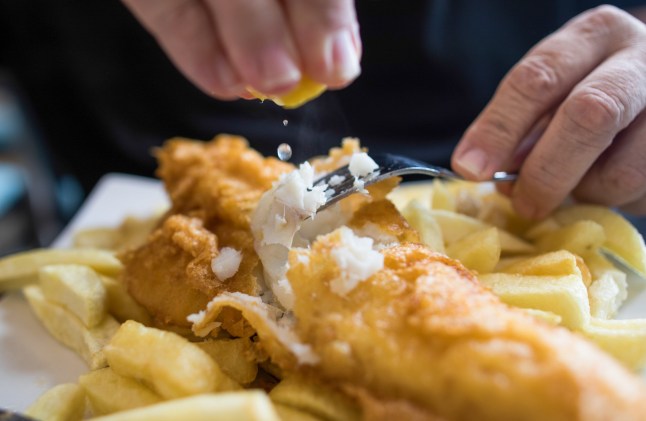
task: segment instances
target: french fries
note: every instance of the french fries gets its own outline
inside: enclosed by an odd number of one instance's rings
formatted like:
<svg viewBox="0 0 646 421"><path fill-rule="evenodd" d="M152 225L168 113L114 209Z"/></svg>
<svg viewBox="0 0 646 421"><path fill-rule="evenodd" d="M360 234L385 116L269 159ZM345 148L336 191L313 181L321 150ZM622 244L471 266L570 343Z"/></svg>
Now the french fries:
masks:
<svg viewBox="0 0 646 421"><path fill-rule="evenodd" d="M95 370L79 377L78 382L84 391L94 415L105 415L136 408L152 405L162 401L161 397L141 383L133 379L121 376L114 372L110 367Z"/></svg>
<svg viewBox="0 0 646 421"><path fill-rule="evenodd" d="M126 217L118 227L114 228L106 228L102 227L86 229L75 233L73 240L73 244L75 248L90 248L119 251L142 244L147 236L157 224L162 212L158 212L154 215L143 219L130 216Z"/></svg>
<svg viewBox="0 0 646 421"><path fill-rule="evenodd" d="M587 292L580 276L572 275L553 277L498 273L491 273L478 276L481 282L488 287L506 303L517 307L542 310L558 314L562 319L562 324L568 328L580 330L588 324L590 319L590 310Z"/></svg>
<svg viewBox="0 0 646 421"><path fill-rule="evenodd" d="M83 418L85 410L85 395L82 388L78 384L67 383L58 385L48 390L42 395L26 410L25 414L35 419L43 421L77 421Z"/></svg>
<svg viewBox="0 0 646 421"><path fill-rule="evenodd" d="M140 380L149 386L162 397L170 399L205 393L240 389L239 385L224 373L210 356L196 345L175 333L146 327L134 321L130 320L122 324L104 351L110 367L120 375Z"/></svg>
<svg viewBox="0 0 646 421"><path fill-rule="evenodd" d="M271 402L265 393L261 391L242 391L216 394L206 394L168 401L142 408L117 413L103 417L93 418L94 421L175 421L180 420L203 421L280 421Z"/></svg>
<svg viewBox="0 0 646 421"><path fill-rule="evenodd" d="M42 268L39 272L40 286L45 296L50 300L64 307L75 315L89 328L98 325L106 315L107 299L107 293L103 283L94 270L87 266L79 265L50 265Z"/></svg>
<svg viewBox="0 0 646 421"><path fill-rule="evenodd" d="M643 336L644 319L625 321L611 320L627 297L626 273L606 258L602 252L608 252L642 277L646 277L646 249L643 238L627 220L612 210L598 206L576 205L561 208L543 221L536 223L522 219L515 214L508 198L483 185L464 182L439 183L436 179L432 184L405 186L390 195L411 225L419 231L426 245L442 243L448 255L461 261L468 268L476 272L481 282L507 303L521 308L538 318L552 324L559 324L582 333L632 369L646 367L646 350L639 341ZM493 233L498 228L499 242L495 242Z"/></svg>
<svg viewBox="0 0 646 421"><path fill-rule="evenodd" d="M139 304L135 300L128 292L124 284L115 278L101 275L100 279L107 293L107 298L108 312L116 318L119 322L123 322L127 320L133 320L146 325L151 325L152 321L148 312Z"/></svg>
<svg viewBox="0 0 646 421"><path fill-rule="evenodd" d="M132 298L118 278L121 264L111 251L91 249L39 250L0 259L0 291L32 284L24 288L24 294L37 317L54 337L85 359L92 371L78 378L78 384L59 385L43 395L27 412L35 418L47 420L80 420L87 404L96 420L248 420L271 421L358 420L362 415L356 402L334 387L310 381L305 375L291 375L279 381L268 374L272 365L249 338L213 338L200 342L190 342L179 334L154 328L149 314ZM533 223L516 216L507 198L490 189L463 182L447 184L434 179L432 186L406 188L391 195L403 215L431 249L459 260L503 301L546 323L563 326L583 334L635 371L646 366L646 319L612 320L627 296L626 274L601 252L609 252L641 276L646 276L646 247L641 237L625 219L605 208L578 205L561 209L540 223ZM118 250L141 241L152 222L125 221L120 228L88 230L76 236L77 246ZM272 391L244 390L259 385Z"/></svg>
<svg viewBox="0 0 646 421"><path fill-rule="evenodd" d="M604 231L606 239L603 244L603 248L625 264L643 278L646 278L646 247L644 239L634 227L622 216L606 208L592 205L577 205L560 209L556 211L553 217L559 224L564 225L579 221L586 220L593 221L600 225Z"/></svg>
<svg viewBox="0 0 646 421"><path fill-rule="evenodd" d="M258 366L255 360L255 351L249 338L238 338L236 339L223 339L209 340L195 344L208 354L213 359L226 375L230 376L235 382L245 385L250 383L256 378L258 371Z"/></svg>
<svg viewBox="0 0 646 421"><path fill-rule="evenodd" d="M646 319L620 320L612 320L592 319L582 332L595 342L603 349L621 361L628 367L635 370L642 368L646 365Z"/></svg>
<svg viewBox="0 0 646 421"><path fill-rule="evenodd" d="M119 323L110 316L104 317L101 323L91 328L84 325L82 321L67 309L48 300L39 286L31 285L23 289L24 294L37 317L54 338L66 346L70 348L82 357L91 369L103 368L107 365L106 359L103 351L104 347L119 327Z"/></svg>
<svg viewBox="0 0 646 421"><path fill-rule="evenodd" d="M38 272L43 266L59 264L76 264L89 266L98 272L110 276L115 276L121 271L122 265L112 252L103 250L89 249L85 250L79 249L38 249L13 255L0 259L0 292L21 287L37 281Z"/></svg>
<svg viewBox="0 0 646 421"><path fill-rule="evenodd" d="M291 376L282 380L277 386L273 388L269 395L273 402L279 404L313 415L321 419L332 421L336 420L341 421L360 420L360 411L356 404L343 394L327 386L308 380L304 377L300 376Z"/></svg>
<svg viewBox="0 0 646 421"><path fill-rule="evenodd" d="M501 246L499 232L496 227L492 227L469 234L447 247L446 254L453 258L461 261L466 267L479 273L488 273L493 271L499 261L501 253Z"/></svg>

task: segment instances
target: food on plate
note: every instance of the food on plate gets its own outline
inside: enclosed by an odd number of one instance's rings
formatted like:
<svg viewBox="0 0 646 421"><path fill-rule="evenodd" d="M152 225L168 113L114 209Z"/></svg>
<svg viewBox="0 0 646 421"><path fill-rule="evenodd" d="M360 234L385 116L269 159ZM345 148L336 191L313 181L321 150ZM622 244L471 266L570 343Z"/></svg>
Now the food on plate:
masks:
<svg viewBox="0 0 646 421"><path fill-rule="evenodd" d="M210 421L214 420L231 421L280 421L268 397L263 391L248 391L232 392L217 394L203 394L164 402L146 407L125 411L102 417L91 418L96 421L147 421L151 420L164 421L188 420L197 421Z"/></svg>
<svg viewBox="0 0 646 421"><path fill-rule="evenodd" d="M119 323L110 315L106 315L98 326L88 327L72 312L48 299L39 285L31 285L24 288L23 292L30 306L40 321L57 340L73 350L83 358L91 369L104 368L107 364L103 348L119 327Z"/></svg>
<svg viewBox="0 0 646 421"><path fill-rule="evenodd" d="M221 136L214 142L207 144L179 139L172 140L157 153L160 164L158 172L166 187L172 202L168 216L141 247L128 250L120 256L126 268L122 277L130 293L153 317L158 324L190 327L187 316L204 308L210 298L222 291L238 291L253 295L260 294L260 283L257 275L259 260L253 249L253 238L249 229L250 215L261 196L281 174L288 172L294 167L275 158L265 158L249 148L243 139L235 136ZM239 268L231 278L222 281L212 272L211 264L224 246L240 251L242 258ZM244 324L237 314L225 310L222 323L240 336L244 331Z"/></svg>
<svg viewBox="0 0 646 421"><path fill-rule="evenodd" d="M359 408L356 402L328 385L320 383L315 380L302 375L295 375L285 378L270 391L269 396L275 405L282 405L287 408L292 408L306 414L313 414L317 419L347 421L352 420L359 420L361 416Z"/></svg>
<svg viewBox="0 0 646 421"><path fill-rule="evenodd" d="M74 233L73 238L73 244L75 248L96 248L106 250L122 251L132 247L140 246L145 241L147 236L156 226L163 213L160 211L147 218L140 218L131 216L127 216L119 226L115 227L96 227L84 229Z"/></svg>
<svg viewBox="0 0 646 421"><path fill-rule="evenodd" d="M91 328L97 325L107 316L107 292L98 274L91 268L81 265L50 265L42 268L39 273L39 283L44 295L51 301L64 307L78 317L86 327Z"/></svg>
<svg viewBox="0 0 646 421"><path fill-rule="evenodd" d="M266 95L257 91L252 88L248 88L248 91L257 98L263 101L267 99L271 100L278 105L288 109L297 108L321 95L327 89L326 85L316 82L307 76L303 76L298 85L293 89L285 94L279 95Z"/></svg>
<svg viewBox="0 0 646 421"><path fill-rule="evenodd" d="M151 405L161 402L162 398L149 388L137 380L117 374L110 366L92 371L79 377L78 381L89 403L92 414L96 416L105 415Z"/></svg>
<svg viewBox="0 0 646 421"><path fill-rule="evenodd" d="M82 389L79 385L71 383L67 383L58 385L48 390L37 399L25 412L26 415L34 419L40 420L57 421L75 421L79 420L83 417L85 410L85 395Z"/></svg>
<svg viewBox="0 0 646 421"><path fill-rule="evenodd" d="M151 325L152 321L148 312L138 303L134 299L128 292L124 283L112 277L104 276L100 277L107 294L107 299L108 313L120 322L128 320L133 320L141 323L145 325Z"/></svg>
<svg viewBox="0 0 646 421"><path fill-rule="evenodd" d="M222 371L215 361L199 347L175 333L147 327L133 321L127 321L121 325L104 350L108 364L117 374L138 380L148 385L161 396L167 399L179 398L196 394L240 389L238 385Z"/></svg>
<svg viewBox="0 0 646 421"><path fill-rule="evenodd" d="M608 416L638 417L645 409L644 386L611 359L593 346L563 329L545 325L505 305L478 283L474 276L458 263L415 244L404 244L384 249L384 269L361 282L352 293L344 297L333 292L328 283L342 275L331 254L344 239L336 231L317 240L310 248L291 251L289 277L296 297L294 311L298 335L321 360L308 369L334 384L341 384L361 398L364 408L405 402L412 412L454 419L470 418L475 419L602 419Z"/></svg>
<svg viewBox="0 0 646 421"><path fill-rule="evenodd" d="M576 212L578 205L561 209L541 223L519 218L508 200L488 185L438 182L393 190L401 180L394 178L375 184L317 214L330 191L329 186L316 184L319 175L351 163L359 185L370 160L356 139L346 139L341 147L298 167L258 155L239 137L223 135L208 143L174 138L156 153L160 163L159 172L171 199L171 208L149 228L150 235L121 247L106 231L82 237L84 247L98 246L118 250L119 270L109 274L83 269L94 280L66 283L54 276L53 288L33 284L24 290L37 315L45 307L60 323L43 322L56 337L65 325L83 339L93 330L85 309L96 308L83 300L102 301L105 317L117 326L98 347L104 362L79 380L95 415L112 414L104 419L127 419L219 417L223 419L387 419L640 419L646 410L646 384L628 370L646 366L646 319L613 320L629 293L625 272L604 255L606 248L638 270L646 253L642 239L623 218L604 208ZM19 273L63 273L70 264L92 263L28 258ZM617 248L618 235L631 235L627 247ZM89 284L104 289L104 295L87 293ZM77 339L67 346L87 354Z"/></svg>
<svg viewBox="0 0 646 421"><path fill-rule="evenodd" d="M237 338L233 339L223 338L197 342L195 343L211 357L222 370L227 375L239 384L246 385L250 384L256 379L258 372L258 359L257 350L253 342L248 338Z"/></svg>
<svg viewBox="0 0 646 421"><path fill-rule="evenodd" d="M21 287L37 281L39 268L47 265L58 264L73 264L86 265L105 275L112 276L119 274L123 266L121 262L115 256L113 252L95 249L40 249L15 254L0 260L0 292Z"/></svg>

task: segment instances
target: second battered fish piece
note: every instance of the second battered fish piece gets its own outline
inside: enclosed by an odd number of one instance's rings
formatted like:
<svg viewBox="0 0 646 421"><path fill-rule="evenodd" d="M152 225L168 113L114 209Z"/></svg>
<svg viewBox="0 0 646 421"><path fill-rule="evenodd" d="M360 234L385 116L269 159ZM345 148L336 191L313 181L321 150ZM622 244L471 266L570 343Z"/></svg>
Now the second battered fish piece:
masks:
<svg viewBox="0 0 646 421"><path fill-rule="evenodd" d="M215 234L204 228L201 219L182 215L173 215L166 219L160 228L154 231L144 245L136 249L125 252L120 256L125 268L121 277L133 298L146 308L158 324L185 327L191 326L186 317L204 308L210 299L224 291L237 291L256 296L261 289L253 272L258 264L258 259L246 234L235 230L229 230L219 239ZM219 253L219 249L228 246L242 251L243 259L237 273L229 279L219 280L211 270L211 262ZM248 336L251 332L237 311L230 310L222 313L218 321L222 323L224 328L239 336Z"/></svg>
<svg viewBox="0 0 646 421"><path fill-rule="evenodd" d="M202 211L206 227L215 224L225 224L229 227L248 229L250 214L255 208L260 197L281 175L295 169L292 165L271 157L264 157L250 147L243 137L229 135L218 135L210 143L180 138L171 139L156 153L159 163L158 175L163 181L172 203L171 214L180 213L189 213L196 210Z"/></svg>
<svg viewBox="0 0 646 421"><path fill-rule="evenodd" d="M160 325L188 327L187 316L203 308L210 299L223 291L240 292L254 296L259 294L258 269L259 260L253 248L253 238L249 228L250 213L255 208L260 197L282 174L291 170L293 166L273 158L265 158L249 147L247 141L238 136L220 135L208 142L177 138L169 141L156 152L160 165L157 173L163 180L172 205L161 225L142 246L121 254L125 268L122 276L132 296L149 311ZM236 274L225 281L218 280L211 269L211 261L223 247L230 247L242 253L242 261ZM253 333L238 311L227 310L222 312L217 322L233 336L248 336Z"/></svg>
<svg viewBox="0 0 646 421"><path fill-rule="evenodd" d="M450 420L640 420L646 413L646 389L639 379L590 343L562 328L549 326L505 305L492 293L481 286L471 273L457 262L417 244L407 243L383 249L384 267L342 296L334 292L333 284L345 276L334 256L345 240L341 229L318 239L309 249L291 249L288 276L295 295L294 315L296 332L321 360L317 365L299 368L309 374L343 387L363 404L365 413L375 417L396 412L403 407L420 419L437 417Z"/></svg>

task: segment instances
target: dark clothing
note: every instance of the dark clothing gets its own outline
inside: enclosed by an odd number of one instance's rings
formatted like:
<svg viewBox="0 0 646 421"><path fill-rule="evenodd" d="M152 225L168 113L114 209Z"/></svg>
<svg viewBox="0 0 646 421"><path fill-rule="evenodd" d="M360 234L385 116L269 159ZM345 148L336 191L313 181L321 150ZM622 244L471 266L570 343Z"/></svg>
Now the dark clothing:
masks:
<svg viewBox="0 0 646 421"><path fill-rule="evenodd" d="M288 141L294 149L294 162L326 151L344 136L357 136L372 150L395 151L447 166L452 148L466 127L488 101L501 77L532 45L580 12L601 3L596 1L412 0L357 0L357 6L364 44L363 73L348 89L329 93L297 110L287 111L269 103L243 101L221 102L204 95L183 78L164 55L152 38L117 0L96 1L0 0L0 66L9 67L25 90L58 172L74 174L88 190L104 172L116 171L152 175L156 166L150 150L172 136L208 139L221 132L244 135L263 154L274 154L278 144ZM627 8L644 3L624 0L616 5Z"/></svg>

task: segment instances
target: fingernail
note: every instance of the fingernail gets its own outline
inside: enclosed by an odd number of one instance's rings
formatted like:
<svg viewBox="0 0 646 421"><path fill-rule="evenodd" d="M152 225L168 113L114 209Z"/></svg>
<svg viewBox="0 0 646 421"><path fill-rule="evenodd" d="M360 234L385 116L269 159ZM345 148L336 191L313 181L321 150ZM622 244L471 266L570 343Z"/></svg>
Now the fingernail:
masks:
<svg viewBox="0 0 646 421"><path fill-rule="evenodd" d="M232 94L237 94L243 90L243 86L240 80L227 60L221 60L216 63L216 70L218 78L222 85L222 87Z"/></svg>
<svg viewBox="0 0 646 421"><path fill-rule="evenodd" d="M484 176L484 171L487 165L487 156L484 151L477 149L470 149L460 157L457 160L457 164L460 168L468 173L475 178L480 178Z"/></svg>
<svg viewBox="0 0 646 421"><path fill-rule="evenodd" d="M336 79L340 82L347 82L356 78L361 72L358 53L352 35L349 30L342 30L332 36L332 55L333 73Z"/></svg>
<svg viewBox="0 0 646 421"><path fill-rule="evenodd" d="M260 73L263 80L263 84L260 88L263 93L276 93L291 87L301 79L301 73L293 60L285 50L281 48L266 49L261 55L260 68Z"/></svg>

